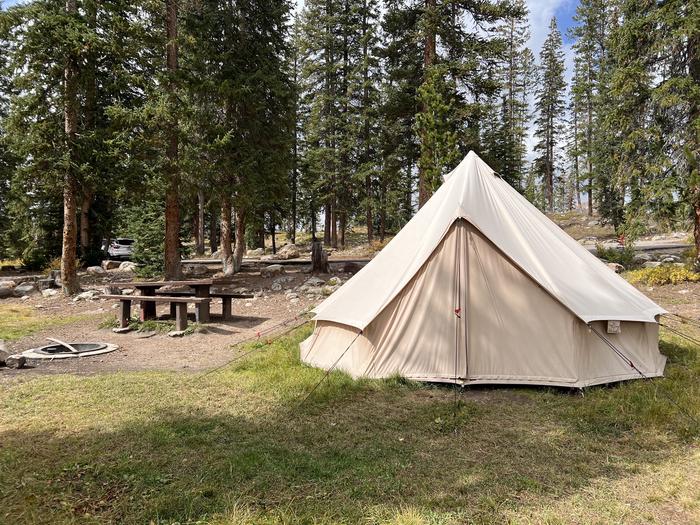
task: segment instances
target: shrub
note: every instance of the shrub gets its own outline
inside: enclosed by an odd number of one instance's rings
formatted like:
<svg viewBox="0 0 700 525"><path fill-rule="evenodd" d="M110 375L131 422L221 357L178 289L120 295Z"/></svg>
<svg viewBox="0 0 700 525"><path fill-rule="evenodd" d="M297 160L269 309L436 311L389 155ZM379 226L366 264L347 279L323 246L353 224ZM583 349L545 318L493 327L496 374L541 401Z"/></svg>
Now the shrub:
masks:
<svg viewBox="0 0 700 525"><path fill-rule="evenodd" d="M601 244L596 244L596 248L597 256L607 262L620 264L627 268L631 267L636 264L634 260L635 252L633 245L629 244L624 246L622 249L608 248Z"/></svg>
<svg viewBox="0 0 700 525"><path fill-rule="evenodd" d="M700 282L700 273L694 272L691 267L687 266L663 265L653 268L645 268L629 272L628 277L630 282L651 285L678 284L684 282Z"/></svg>

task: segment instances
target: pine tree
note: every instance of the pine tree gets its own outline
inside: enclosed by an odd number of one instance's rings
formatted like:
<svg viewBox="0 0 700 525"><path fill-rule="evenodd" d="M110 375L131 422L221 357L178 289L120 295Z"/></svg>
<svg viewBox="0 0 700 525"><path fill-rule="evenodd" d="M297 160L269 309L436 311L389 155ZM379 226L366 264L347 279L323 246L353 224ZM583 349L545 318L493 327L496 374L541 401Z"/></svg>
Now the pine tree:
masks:
<svg viewBox="0 0 700 525"><path fill-rule="evenodd" d="M537 115L535 135L539 140L534 150L540 153L536 160L537 170L543 179L546 205L548 211L554 211L554 186L557 169L557 150L560 139L561 127L561 120L565 109L563 96L565 87L565 83L563 75L564 65L561 35L557 27L556 19L552 18L549 28L549 33L543 45L540 55L540 66L541 72L536 102Z"/></svg>

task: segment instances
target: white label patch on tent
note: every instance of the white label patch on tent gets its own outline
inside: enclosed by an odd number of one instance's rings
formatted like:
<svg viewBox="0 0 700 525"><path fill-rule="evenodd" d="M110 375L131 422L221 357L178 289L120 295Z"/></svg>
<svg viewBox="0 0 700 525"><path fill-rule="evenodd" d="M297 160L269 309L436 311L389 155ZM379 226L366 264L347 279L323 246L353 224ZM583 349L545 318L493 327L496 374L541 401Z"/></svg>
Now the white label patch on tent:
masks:
<svg viewBox="0 0 700 525"><path fill-rule="evenodd" d="M607 333L610 334L617 334L621 333L621 324L619 320L609 320L607 323Z"/></svg>

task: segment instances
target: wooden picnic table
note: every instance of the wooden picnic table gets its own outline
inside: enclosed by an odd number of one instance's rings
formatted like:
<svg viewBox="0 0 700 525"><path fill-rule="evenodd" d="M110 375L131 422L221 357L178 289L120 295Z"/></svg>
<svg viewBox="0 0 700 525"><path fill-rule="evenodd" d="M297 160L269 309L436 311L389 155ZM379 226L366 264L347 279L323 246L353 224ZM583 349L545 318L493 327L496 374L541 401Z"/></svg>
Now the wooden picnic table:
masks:
<svg viewBox="0 0 700 525"><path fill-rule="evenodd" d="M199 280L168 281L115 283L112 285L122 288L136 288L142 296L155 296L158 289L165 286L190 287L194 289L194 296L198 298L209 298L212 284L224 284L222 283L216 283L211 279L203 279ZM140 320L145 321L156 317L156 302L144 302L140 312ZM209 302L203 302L200 306L200 317L199 322L205 323L210 321L210 306Z"/></svg>

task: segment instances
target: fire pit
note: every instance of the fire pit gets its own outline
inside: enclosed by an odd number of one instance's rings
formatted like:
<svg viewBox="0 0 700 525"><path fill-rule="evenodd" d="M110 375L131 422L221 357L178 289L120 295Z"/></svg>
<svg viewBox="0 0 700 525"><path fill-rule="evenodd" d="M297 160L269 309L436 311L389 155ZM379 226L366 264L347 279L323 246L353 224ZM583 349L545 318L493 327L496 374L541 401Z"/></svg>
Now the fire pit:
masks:
<svg viewBox="0 0 700 525"><path fill-rule="evenodd" d="M20 354L28 359L60 359L95 356L111 352L119 347L113 344L96 342L78 343L67 343L56 339L46 338L53 343L51 344L27 350Z"/></svg>

